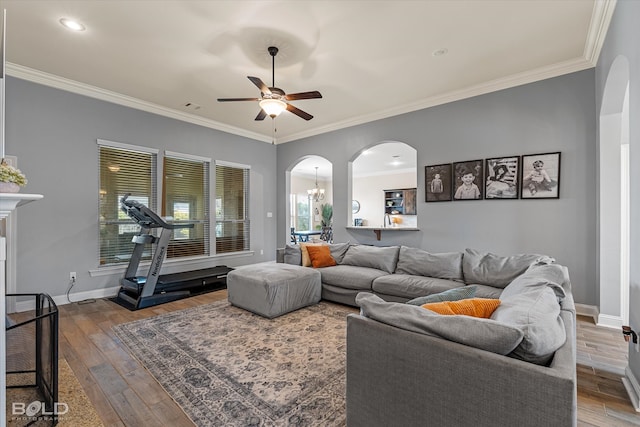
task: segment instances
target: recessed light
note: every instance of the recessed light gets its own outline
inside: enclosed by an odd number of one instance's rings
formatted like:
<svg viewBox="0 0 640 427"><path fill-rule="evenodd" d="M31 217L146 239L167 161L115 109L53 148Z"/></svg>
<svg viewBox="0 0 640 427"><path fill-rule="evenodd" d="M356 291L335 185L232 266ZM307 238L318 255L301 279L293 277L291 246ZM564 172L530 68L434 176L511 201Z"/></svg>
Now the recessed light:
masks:
<svg viewBox="0 0 640 427"><path fill-rule="evenodd" d="M432 55L435 57L439 56L443 56L447 54L448 53L448 49L446 48L440 48L442 49L438 49L432 52Z"/></svg>
<svg viewBox="0 0 640 427"><path fill-rule="evenodd" d="M79 22L72 19L65 18L61 18L59 22L65 27L68 29L75 31L83 31L85 30L85 26Z"/></svg>

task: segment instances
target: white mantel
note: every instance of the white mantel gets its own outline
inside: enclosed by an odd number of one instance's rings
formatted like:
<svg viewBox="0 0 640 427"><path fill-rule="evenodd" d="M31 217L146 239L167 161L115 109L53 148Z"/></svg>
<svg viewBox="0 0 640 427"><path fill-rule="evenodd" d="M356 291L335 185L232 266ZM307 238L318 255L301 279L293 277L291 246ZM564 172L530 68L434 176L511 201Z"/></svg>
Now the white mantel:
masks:
<svg viewBox="0 0 640 427"><path fill-rule="evenodd" d="M0 193L0 220L5 218L14 210L18 207L30 202L42 199L44 195L38 194L7 193Z"/></svg>
<svg viewBox="0 0 640 427"><path fill-rule="evenodd" d="M36 194L8 193L0 193L0 220L7 219L6 227L8 228L9 216L16 208L30 202L42 199L44 195ZM0 235L0 321L4 323L5 316L6 292L6 266L8 253L6 245L6 239L4 235ZM3 332L0 336L0 384L6 384L6 334ZM6 402L6 390L4 386L0 388L0 401ZM5 425L6 421L6 415L3 409L0 414L0 425ZM15 235L15 229L11 232Z"/></svg>

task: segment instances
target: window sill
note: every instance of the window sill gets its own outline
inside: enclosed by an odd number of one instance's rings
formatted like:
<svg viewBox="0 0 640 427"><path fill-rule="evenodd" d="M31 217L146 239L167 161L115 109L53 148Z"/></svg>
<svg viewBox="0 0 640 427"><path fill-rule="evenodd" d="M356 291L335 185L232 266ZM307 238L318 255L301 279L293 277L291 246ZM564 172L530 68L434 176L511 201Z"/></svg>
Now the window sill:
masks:
<svg viewBox="0 0 640 427"><path fill-rule="evenodd" d="M163 262L162 266L163 274L181 271L186 271L183 267L193 266L227 258L248 257L254 255L254 251L243 251L220 254L210 256L192 257L176 259L168 259ZM121 275L127 270L127 263L123 263L116 265L109 265L89 270L90 277L97 277L115 275ZM149 261L140 262L139 268L143 271L151 265ZM208 268L205 264L193 269ZM167 272L164 271L166 267L170 267Z"/></svg>

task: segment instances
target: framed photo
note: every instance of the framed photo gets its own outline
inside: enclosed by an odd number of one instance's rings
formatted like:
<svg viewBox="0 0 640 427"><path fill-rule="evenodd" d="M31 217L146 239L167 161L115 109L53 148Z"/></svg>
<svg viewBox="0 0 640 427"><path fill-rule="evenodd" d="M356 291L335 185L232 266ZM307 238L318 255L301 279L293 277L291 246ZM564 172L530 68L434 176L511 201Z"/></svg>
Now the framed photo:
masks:
<svg viewBox="0 0 640 427"><path fill-rule="evenodd" d="M560 152L526 155L522 155L521 190L521 199L540 199L559 198L561 154Z"/></svg>
<svg viewBox="0 0 640 427"><path fill-rule="evenodd" d="M489 200L508 199L518 199L520 192L519 181L520 173L519 169L520 165L520 156L512 156L510 157L505 157L486 159L485 164L485 199Z"/></svg>
<svg viewBox="0 0 640 427"><path fill-rule="evenodd" d="M479 200L483 198L484 194L484 187L483 160L471 160L473 161L457 162L453 163L454 185L453 201L466 200Z"/></svg>
<svg viewBox="0 0 640 427"><path fill-rule="evenodd" d="M435 165L429 166L425 166L425 197L426 202L452 201L452 163L448 164Z"/></svg>

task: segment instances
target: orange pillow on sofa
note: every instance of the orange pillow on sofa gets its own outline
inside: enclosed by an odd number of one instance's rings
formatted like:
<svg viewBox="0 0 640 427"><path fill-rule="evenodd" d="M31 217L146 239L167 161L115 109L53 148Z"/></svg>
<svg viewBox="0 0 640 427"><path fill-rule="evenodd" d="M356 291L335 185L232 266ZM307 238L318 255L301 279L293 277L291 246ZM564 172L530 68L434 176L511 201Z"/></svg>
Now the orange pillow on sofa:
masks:
<svg viewBox="0 0 640 427"><path fill-rule="evenodd" d="M483 318L489 318L495 310L500 304L500 299L471 298L457 301L447 301L423 304L422 307L443 315L464 315Z"/></svg>
<svg viewBox="0 0 640 427"><path fill-rule="evenodd" d="M307 267L312 266L311 262L307 248L311 246L317 246L326 245L326 243L322 242L317 243L313 242L305 242L299 244L300 247L302 260L301 265Z"/></svg>
<svg viewBox="0 0 640 427"><path fill-rule="evenodd" d="M336 261L331 255L329 246L323 245L321 246L307 246L306 248L308 252L313 268L318 268L332 266L336 265Z"/></svg>

